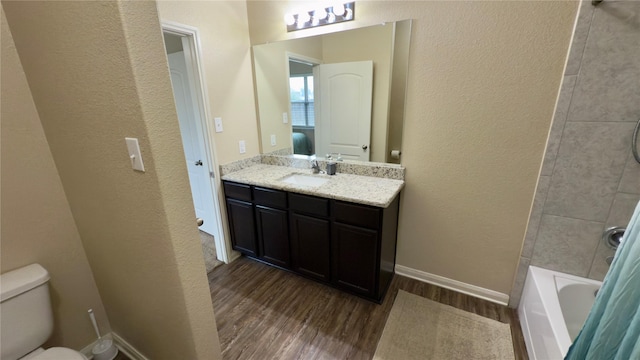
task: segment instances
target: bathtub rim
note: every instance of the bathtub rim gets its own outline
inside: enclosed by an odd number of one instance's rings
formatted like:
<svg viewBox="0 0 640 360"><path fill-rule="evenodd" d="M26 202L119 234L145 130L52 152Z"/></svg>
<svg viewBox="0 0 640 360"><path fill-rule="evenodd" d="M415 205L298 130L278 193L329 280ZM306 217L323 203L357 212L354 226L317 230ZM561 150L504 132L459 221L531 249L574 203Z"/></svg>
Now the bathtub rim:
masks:
<svg viewBox="0 0 640 360"><path fill-rule="evenodd" d="M527 277L525 282L532 281L542 301L542 305L552 330L554 338L563 356L567 353L572 342L562 311L558 292L565 286L577 283L602 286L602 282L599 281L565 273L558 271L541 268L536 266L530 265L527 271ZM528 299L522 298L521 304ZM521 307L519 304L518 310L519 316ZM530 341L526 341L527 345L531 346ZM560 284L556 279L561 278ZM527 288L525 283L525 289Z"/></svg>

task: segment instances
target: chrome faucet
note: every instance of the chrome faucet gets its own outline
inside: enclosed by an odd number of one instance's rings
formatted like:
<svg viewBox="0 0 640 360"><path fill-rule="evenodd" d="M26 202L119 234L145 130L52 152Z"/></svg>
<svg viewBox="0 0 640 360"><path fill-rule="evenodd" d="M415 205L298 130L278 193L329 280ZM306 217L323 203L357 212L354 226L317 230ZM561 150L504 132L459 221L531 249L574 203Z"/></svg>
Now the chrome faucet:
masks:
<svg viewBox="0 0 640 360"><path fill-rule="evenodd" d="M321 171L319 166L317 160L313 160L311 163L311 168L314 174L318 174Z"/></svg>

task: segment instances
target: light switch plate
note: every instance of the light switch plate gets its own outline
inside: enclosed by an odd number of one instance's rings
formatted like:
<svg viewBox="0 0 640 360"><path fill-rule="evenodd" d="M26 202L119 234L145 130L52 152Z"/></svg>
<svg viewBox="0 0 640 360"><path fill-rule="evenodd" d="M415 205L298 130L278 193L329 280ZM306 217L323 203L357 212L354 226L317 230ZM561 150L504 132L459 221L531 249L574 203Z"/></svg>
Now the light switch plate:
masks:
<svg viewBox="0 0 640 360"><path fill-rule="evenodd" d="M240 140L239 143L239 150L240 154L242 154L246 153L246 144L244 140Z"/></svg>
<svg viewBox="0 0 640 360"><path fill-rule="evenodd" d="M139 171L144 172L145 170L143 162L141 155L139 144L137 138L125 138L126 143L131 163L133 169Z"/></svg>
<svg viewBox="0 0 640 360"><path fill-rule="evenodd" d="M283 112L282 116L282 120L284 124L287 124L288 122L288 114L287 112Z"/></svg>
<svg viewBox="0 0 640 360"><path fill-rule="evenodd" d="M218 133L223 132L222 119L221 117L215 117L214 119L215 129L215 133L216 131Z"/></svg>
<svg viewBox="0 0 640 360"><path fill-rule="evenodd" d="M276 144L276 135L274 134L272 134L270 138L271 146L275 146Z"/></svg>

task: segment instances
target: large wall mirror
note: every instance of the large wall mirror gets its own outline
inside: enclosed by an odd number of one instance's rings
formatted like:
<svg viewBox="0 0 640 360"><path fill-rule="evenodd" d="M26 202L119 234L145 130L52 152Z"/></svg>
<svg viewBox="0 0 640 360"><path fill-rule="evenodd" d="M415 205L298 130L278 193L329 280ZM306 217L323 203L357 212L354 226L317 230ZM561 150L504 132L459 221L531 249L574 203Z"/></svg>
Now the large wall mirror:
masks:
<svg viewBox="0 0 640 360"><path fill-rule="evenodd" d="M411 19L304 38L287 40L253 46L254 72L262 153L296 154L324 158L327 154L347 160L370 161L388 163L400 163L400 156L396 153L402 150L402 136L411 25Z"/></svg>

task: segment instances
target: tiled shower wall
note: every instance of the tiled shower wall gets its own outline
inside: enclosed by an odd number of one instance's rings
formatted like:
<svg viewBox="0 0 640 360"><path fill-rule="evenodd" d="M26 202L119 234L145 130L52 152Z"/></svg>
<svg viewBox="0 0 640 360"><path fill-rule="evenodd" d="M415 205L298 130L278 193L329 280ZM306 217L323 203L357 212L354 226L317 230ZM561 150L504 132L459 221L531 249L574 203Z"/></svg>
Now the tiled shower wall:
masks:
<svg viewBox="0 0 640 360"><path fill-rule="evenodd" d="M558 102L530 217L515 284L511 294L510 307L518 306L528 266L532 265L585 277L602 280L608 269L606 258L614 254L601 240L604 229L611 226L626 226L640 197L640 166L631 155L632 130L640 117L640 1L618 1L606 0L596 7L588 0L582 3Z"/></svg>

